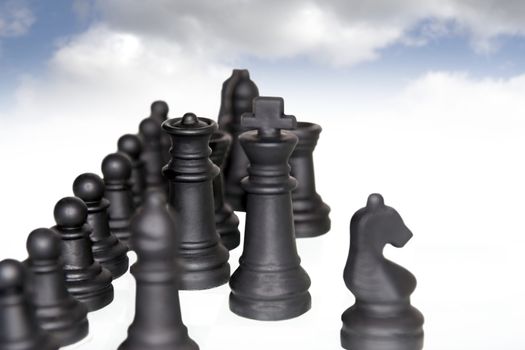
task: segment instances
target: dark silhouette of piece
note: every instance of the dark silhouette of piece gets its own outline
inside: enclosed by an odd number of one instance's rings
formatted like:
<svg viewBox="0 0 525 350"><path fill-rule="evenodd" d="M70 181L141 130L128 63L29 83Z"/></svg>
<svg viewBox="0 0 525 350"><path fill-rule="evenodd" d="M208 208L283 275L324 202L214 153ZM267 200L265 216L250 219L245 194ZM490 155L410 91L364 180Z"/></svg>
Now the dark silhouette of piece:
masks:
<svg viewBox="0 0 525 350"><path fill-rule="evenodd" d="M218 123L219 129L225 131L231 135L232 131L231 127L234 121L233 106L233 95L234 89L243 73L242 74L243 70L239 69L234 69L231 76L223 82L221 93L221 103L218 118Z"/></svg>
<svg viewBox="0 0 525 350"><path fill-rule="evenodd" d="M107 155L104 159L101 166L102 173L104 177L105 189L104 196L110 203L108 210L110 231L122 242L126 245L130 237L129 226L129 222L135 210L133 201L133 197L129 183L132 170L131 159L123 153L118 152Z"/></svg>
<svg viewBox="0 0 525 350"><path fill-rule="evenodd" d="M162 169L165 164L162 154L162 146L160 140L161 140L162 130L158 120L154 118L148 117L141 121L139 128L139 134L143 142L143 150L141 156L141 158L144 163L144 167L146 186L149 189L155 188L166 189L166 180L162 174Z"/></svg>
<svg viewBox="0 0 525 350"><path fill-rule="evenodd" d="M167 350L171 349L184 350L196 350L200 348L188 335L188 331L182 320L179 299L177 265L177 244L175 231L175 224L167 208L164 192L154 191L149 191L146 195L144 206L140 208L131 225L133 245L137 254L138 261L131 267L131 271L135 278L137 287L136 300L136 310L134 320L128 330L128 337L118 349L123 350Z"/></svg>
<svg viewBox="0 0 525 350"><path fill-rule="evenodd" d="M32 304L36 309L36 316L41 328L49 332L60 346L66 346L77 342L87 336L89 329L86 306L74 298L67 290L65 282L65 276L62 264L60 260L61 250L61 242L59 236L51 230L46 228L39 228L30 233L27 242L27 249L29 256L25 263L30 272L29 284L30 300Z"/></svg>
<svg viewBox="0 0 525 350"><path fill-rule="evenodd" d="M30 303L25 288L26 271L22 263L11 259L0 260L0 350L58 350L59 346L55 342L48 333L42 330L38 323L34 309Z"/></svg>
<svg viewBox="0 0 525 350"><path fill-rule="evenodd" d="M112 283L112 276L110 272L93 259L92 243L89 237L91 229L86 222L88 211L87 207L82 200L76 197L66 197L58 201L54 209L54 217L57 225L51 228L61 236L62 258L66 279L66 285L69 292L78 300L85 304L89 311L94 311L102 308L110 303L113 299L114 293Z"/></svg>
<svg viewBox="0 0 525 350"><path fill-rule="evenodd" d="M231 137L225 131L219 130L213 133L209 144L212 151L210 158L215 165L221 169L220 173L213 179L213 188L215 215L215 220L217 232L221 238L223 245L229 250L236 248L240 243L240 234L238 228L239 220L233 211L230 205L224 201L223 180L222 166L227 155L231 142Z"/></svg>
<svg viewBox="0 0 525 350"><path fill-rule="evenodd" d="M298 185L292 193L293 210L295 231L296 237L301 238L318 236L327 233L330 229L331 223L329 217L330 208L325 204L320 196L316 191L314 166L313 159L313 152L318 141L319 135L322 130L320 126L316 124L304 122L299 122L296 129L291 131L297 136L299 141L290 158L291 174L297 181Z"/></svg>
<svg viewBox="0 0 525 350"><path fill-rule="evenodd" d="M92 243L92 250L94 259L111 272L114 279L120 277L127 271L129 263L127 255L128 249L126 245L120 242L116 236L111 233L109 225L108 210L110 203L107 199L103 198L105 190L105 186L103 181L98 175L91 173L85 173L76 178L73 185L73 191L76 196L83 200L88 209L87 222L90 226L92 230L90 236Z"/></svg>
<svg viewBox="0 0 525 350"><path fill-rule="evenodd" d="M344 349L375 350L418 350L423 348L423 315L410 304L410 296L416 288L416 279L409 271L383 257L383 250L386 244L391 244L398 248L402 247L412 238L412 233L405 225L397 211L385 205L382 196L378 194L371 194L368 199L366 207L359 210L353 215L350 225L350 249L344 272L344 279L347 286L356 298L356 303L342 314L341 343Z"/></svg>
<svg viewBox="0 0 525 350"><path fill-rule="evenodd" d="M311 308L311 297L309 293L310 280L305 270L301 267L296 245L293 222L291 192L296 186L296 180L289 176L289 158L297 142L297 137L292 133L280 130L285 129L293 129L296 125L295 117L284 115L284 102L280 97L259 97L254 100L254 114L243 115L242 125L247 129L257 129L242 134L239 139L250 161L249 176L243 179L242 184L247 193L246 222L243 254L240 259L240 266L233 274L230 281L232 291L230 295L230 308L234 313L247 318L262 320L279 320L297 317Z"/></svg>
<svg viewBox="0 0 525 350"><path fill-rule="evenodd" d="M136 135L130 134L126 134L118 139L118 151L127 155L130 157L132 164L132 170L130 180L134 204L136 208L142 204L142 199L146 186L144 167L144 162L140 159L142 151L142 140Z"/></svg>
<svg viewBox="0 0 525 350"><path fill-rule="evenodd" d="M245 130L241 124L241 117L243 113L252 113L252 104L255 97L259 96L259 92L257 87L250 77L248 70L235 70L232 75L231 82L226 81L224 87L228 88L236 82L231 93L232 99L231 106L233 114L233 119L228 124L228 119L223 115L221 122L221 128L230 132L232 139L232 144L229 157L224 166L224 175L226 202L230 204L234 210L241 211L245 210L246 195L240 184L241 180L247 175L247 168L249 163L245 153L238 140L239 135ZM229 91L223 93L225 99L229 95Z"/></svg>
<svg viewBox="0 0 525 350"><path fill-rule="evenodd" d="M155 101L151 104L151 112L150 117L158 122L159 128L162 123L168 119L169 108L167 102L159 100ZM171 138L165 132L161 132L160 138L162 166L166 165L170 159L170 155L169 151L171 146Z"/></svg>
<svg viewBox="0 0 525 350"><path fill-rule="evenodd" d="M169 181L169 202L173 209L177 226L177 233L181 238L180 248L181 270L181 289L206 289L221 285L229 281L230 269L228 262L229 252L221 243L215 227L214 205L212 181L219 172L218 167L213 164L209 158L211 151L209 147L210 138L213 132L217 130L217 125L214 121L204 118L197 118L196 114L188 113L181 118L171 119L165 122L162 126L172 138L171 160L163 171L164 175Z"/></svg>

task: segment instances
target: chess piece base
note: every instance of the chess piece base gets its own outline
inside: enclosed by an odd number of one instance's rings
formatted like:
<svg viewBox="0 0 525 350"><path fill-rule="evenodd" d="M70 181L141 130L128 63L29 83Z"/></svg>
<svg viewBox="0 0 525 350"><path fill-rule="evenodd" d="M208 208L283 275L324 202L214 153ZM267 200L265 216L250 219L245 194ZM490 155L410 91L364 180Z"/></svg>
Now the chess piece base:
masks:
<svg viewBox="0 0 525 350"><path fill-rule="evenodd" d="M151 350L199 350L199 346L192 340L188 338L186 342L181 344L182 343L164 343L160 344L150 343L146 343L142 342L140 343L127 340L118 347L118 350L142 350L146 349Z"/></svg>
<svg viewBox="0 0 525 350"><path fill-rule="evenodd" d="M418 310L411 306L406 310L399 314L385 317L374 317L366 316L364 312L360 312L354 305L342 314L343 326L341 332L341 344L343 348L351 350L419 350L423 349L423 316Z"/></svg>
<svg viewBox="0 0 525 350"><path fill-rule="evenodd" d="M320 199L314 203L304 203L298 200L293 200L294 214L294 218L295 236L298 238L304 238L315 237L323 235L330 231L331 223L329 216L330 208Z"/></svg>
<svg viewBox="0 0 525 350"><path fill-rule="evenodd" d="M229 253L221 244L217 244L215 253L210 251L190 255L181 253L180 260L181 271L180 278L180 290L202 290L216 287L224 284L228 282L230 277L230 267L228 263L223 262L228 260L222 256Z"/></svg>
<svg viewBox="0 0 525 350"><path fill-rule="evenodd" d="M252 300L248 298L244 298L231 293L230 296L229 303L231 311L239 316L251 319L263 321L276 321L289 319L297 317L307 312L311 307L311 296L309 292L307 292L301 295L294 295L292 298L279 300Z"/></svg>
<svg viewBox="0 0 525 350"><path fill-rule="evenodd" d="M217 232L221 238L222 243L228 250L232 250L239 246L240 242L240 233L238 229L239 220L230 207L225 204L220 212L215 213L216 222L216 226Z"/></svg>
<svg viewBox="0 0 525 350"><path fill-rule="evenodd" d="M112 302L114 297L114 290L111 283L112 279L111 274L108 270L102 269L100 273L91 280L90 280L88 285L85 280L75 281L68 276L68 280L66 282L68 290L75 298L83 303L87 308L89 312L98 310L106 306Z"/></svg>
<svg viewBox="0 0 525 350"><path fill-rule="evenodd" d="M125 244L118 241L115 236L111 236L106 239L100 241L94 242L92 249L94 258L100 264L105 268L111 272L113 279L120 277L128 270L129 264L129 260L126 254L127 249Z"/></svg>
<svg viewBox="0 0 525 350"><path fill-rule="evenodd" d="M86 307L73 299L71 299L68 303L55 306L42 308L37 309L37 317L43 329L51 333L54 338L60 346L66 346L77 342L86 337L89 331L89 324L86 315Z"/></svg>

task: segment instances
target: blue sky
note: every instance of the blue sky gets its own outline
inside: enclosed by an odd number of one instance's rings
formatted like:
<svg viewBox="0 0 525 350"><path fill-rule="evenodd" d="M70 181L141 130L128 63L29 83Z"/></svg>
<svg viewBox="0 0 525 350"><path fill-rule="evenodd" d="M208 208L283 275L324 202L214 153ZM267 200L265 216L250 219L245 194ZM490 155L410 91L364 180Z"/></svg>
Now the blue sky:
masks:
<svg viewBox="0 0 525 350"><path fill-rule="evenodd" d="M357 91L380 95L398 91L430 73L465 74L472 80L509 80L525 73L525 14L525 6L513 1L471 1L447 0L442 2L382 1L366 4L356 1L341 2L336 0L302 2L297 0L267 2L227 0L218 5L211 1L192 2L159 0L147 4L134 0L97 1L93 0L58 0L44 3L36 0L4 0L0 5L0 114L12 113L17 104L37 104L39 95L41 100L51 101L64 95L63 89L78 94L97 94L97 90L133 89L132 94L149 99L149 90L129 86L127 80L166 80L163 85L175 93L179 88L167 80L193 80L212 85L204 90L216 91L230 68L249 68L273 92L282 87L283 93L296 89L314 97L320 87L328 93L331 87L335 96L342 91ZM18 21L24 24L14 32L8 26ZM24 23L20 13L28 17Z"/></svg>

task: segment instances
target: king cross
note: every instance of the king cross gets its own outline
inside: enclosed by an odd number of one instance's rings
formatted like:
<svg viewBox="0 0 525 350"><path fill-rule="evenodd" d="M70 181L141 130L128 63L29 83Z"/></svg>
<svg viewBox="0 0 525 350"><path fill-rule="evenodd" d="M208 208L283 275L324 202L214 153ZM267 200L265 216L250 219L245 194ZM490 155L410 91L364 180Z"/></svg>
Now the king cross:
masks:
<svg viewBox="0 0 525 350"><path fill-rule="evenodd" d="M250 130L257 129L258 133L261 137L274 137L280 135L280 130L284 129L286 130L295 129L297 124L296 118L292 115L284 115L284 100L279 97L256 97L253 101L253 113L246 113L242 115L241 124L244 129Z"/></svg>

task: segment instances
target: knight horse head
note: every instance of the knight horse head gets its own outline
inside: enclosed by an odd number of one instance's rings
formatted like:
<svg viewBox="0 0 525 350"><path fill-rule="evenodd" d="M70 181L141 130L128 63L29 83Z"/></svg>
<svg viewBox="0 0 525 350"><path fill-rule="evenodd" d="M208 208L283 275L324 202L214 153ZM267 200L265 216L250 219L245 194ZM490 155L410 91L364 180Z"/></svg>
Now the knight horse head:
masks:
<svg viewBox="0 0 525 350"><path fill-rule="evenodd" d="M374 252L382 255L382 250L386 244L391 244L395 247L400 248L404 246L411 238L413 234L404 223L401 217L395 209L385 205L383 197L379 194L374 193L368 197L367 205L356 213L352 218L351 223L351 244L358 248L373 249Z"/></svg>

